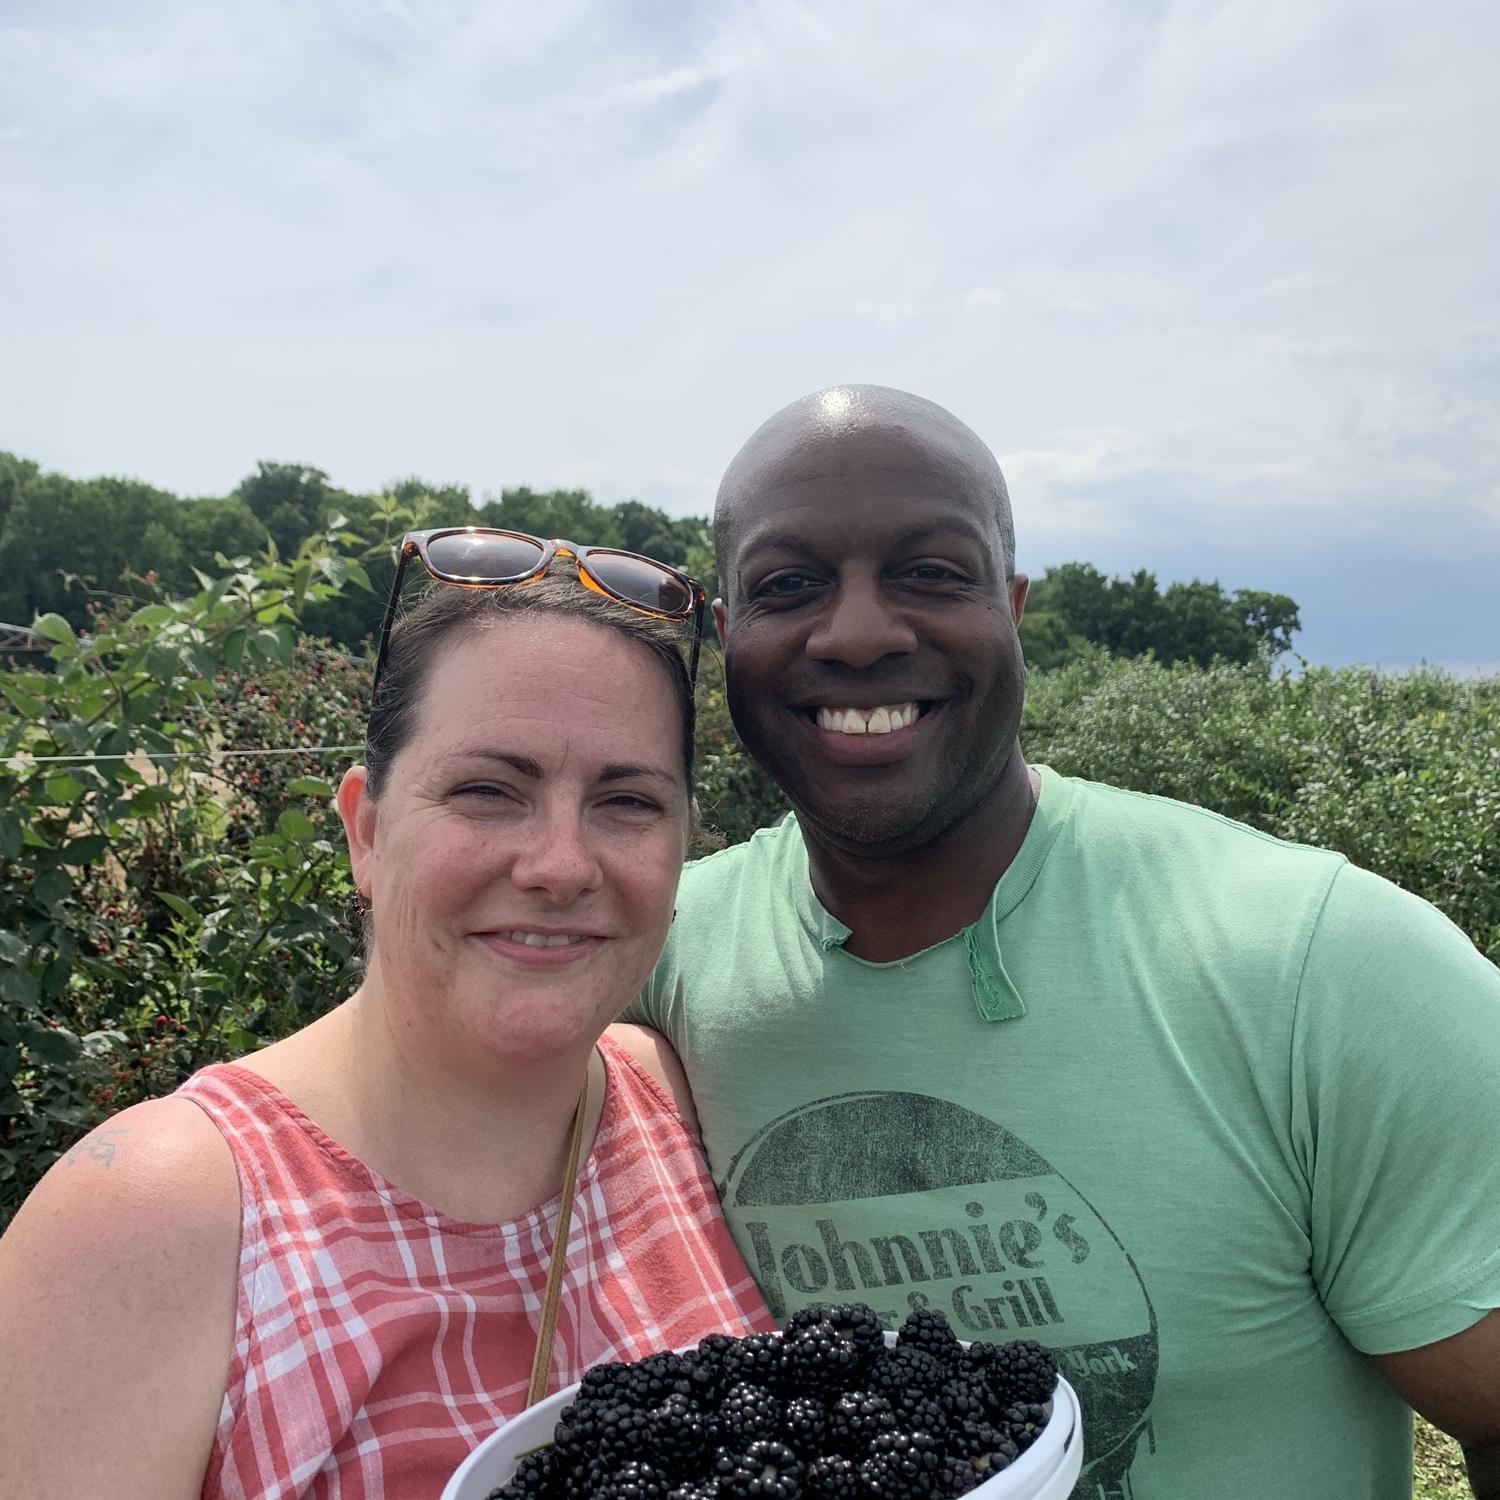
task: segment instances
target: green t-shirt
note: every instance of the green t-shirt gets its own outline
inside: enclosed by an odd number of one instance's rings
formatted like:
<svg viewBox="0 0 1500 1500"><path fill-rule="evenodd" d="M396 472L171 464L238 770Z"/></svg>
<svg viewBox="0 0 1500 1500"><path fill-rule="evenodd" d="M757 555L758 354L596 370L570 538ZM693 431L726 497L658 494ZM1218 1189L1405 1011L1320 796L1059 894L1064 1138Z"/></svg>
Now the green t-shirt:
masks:
<svg viewBox="0 0 1500 1500"><path fill-rule="evenodd" d="M1411 1495L1410 1411L1362 1354L1413 1348L1460 1332L1500 1303L1500 975L1436 909L1327 851L1283 843L1197 808L1062 777L1043 767L1041 803L1021 849L974 927L909 959L877 965L845 952L846 930L816 901L795 819L689 867L671 940L633 1015L669 1037L685 1064L731 1228L777 1317L815 1300L863 1299L894 1322L916 1307L940 1308L964 1338L1037 1337L1052 1346L1084 1403L1087 1463L1077 1496L1162 1500L1251 1495L1287 1500L1383 1500Z"/></svg>

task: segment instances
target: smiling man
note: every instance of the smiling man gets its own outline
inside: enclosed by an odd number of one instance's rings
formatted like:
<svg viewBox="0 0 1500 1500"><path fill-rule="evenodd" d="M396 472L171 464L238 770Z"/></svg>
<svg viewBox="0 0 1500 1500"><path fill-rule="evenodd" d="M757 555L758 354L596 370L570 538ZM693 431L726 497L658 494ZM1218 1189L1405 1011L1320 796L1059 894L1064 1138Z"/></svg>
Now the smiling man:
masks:
<svg viewBox="0 0 1500 1500"><path fill-rule="evenodd" d="M1257 1494L1284 1500L1389 1500L1410 1495L1410 1402L1467 1444L1477 1494L1500 1496L1500 1106L1500 976L1435 909L1329 852L1282 843L1202 810L1028 768L1018 741L1025 674L1017 632L1027 581L1016 571L1009 501L998 464L976 434L933 403L880 387L824 390L786 407L753 435L726 472L715 513L730 705L744 742L786 791L794 817L688 869L668 950L636 1012L669 1036L684 1062L731 1225L777 1316L814 1301L864 1299L890 1320L937 1307L966 1339L1045 1341L1082 1397L1087 1437L1080 1496L1168 1500Z"/></svg>

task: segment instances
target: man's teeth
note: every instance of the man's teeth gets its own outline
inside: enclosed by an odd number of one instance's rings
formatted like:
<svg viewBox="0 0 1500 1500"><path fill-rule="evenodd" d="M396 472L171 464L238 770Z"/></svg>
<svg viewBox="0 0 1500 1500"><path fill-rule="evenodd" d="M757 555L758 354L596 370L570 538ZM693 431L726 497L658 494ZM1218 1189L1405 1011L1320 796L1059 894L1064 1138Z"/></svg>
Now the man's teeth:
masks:
<svg viewBox="0 0 1500 1500"><path fill-rule="evenodd" d="M546 947L558 947L572 945L583 941L583 935L559 934L550 935L533 932L512 931L502 934L507 940L529 946Z"/></svg>
<svg viewBox="0 0 1500 1500"><path fill-rule="evenodd" d="M820 728L846 734L862 735L891 733L915 723L920 714L915 702L878 707L871 710L828 708L824 707L817 710L816 721Z"/></svg>

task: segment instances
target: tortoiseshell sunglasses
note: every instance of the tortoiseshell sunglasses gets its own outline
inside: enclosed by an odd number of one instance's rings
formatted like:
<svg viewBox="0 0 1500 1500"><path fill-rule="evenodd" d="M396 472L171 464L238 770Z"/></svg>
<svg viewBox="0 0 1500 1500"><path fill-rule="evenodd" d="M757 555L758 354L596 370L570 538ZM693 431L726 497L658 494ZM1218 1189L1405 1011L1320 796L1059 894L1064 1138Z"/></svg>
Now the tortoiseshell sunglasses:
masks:
<svg viewBox="0 0 1500 1500"><path fill-rule="evenodd" d="M544 540L524 533L481 527L452 527L410 532L402 540L396 573L382 626L372 689L378 685L409 559L415 556L435 582L463 587L488 588L523 583L542 576L558 556L572 558L580 585L655 618L694 622L688 678L695 683L705 618L706 596L704 588L686 574L643 555L610 548L583 546L561 539Z"/></svg>

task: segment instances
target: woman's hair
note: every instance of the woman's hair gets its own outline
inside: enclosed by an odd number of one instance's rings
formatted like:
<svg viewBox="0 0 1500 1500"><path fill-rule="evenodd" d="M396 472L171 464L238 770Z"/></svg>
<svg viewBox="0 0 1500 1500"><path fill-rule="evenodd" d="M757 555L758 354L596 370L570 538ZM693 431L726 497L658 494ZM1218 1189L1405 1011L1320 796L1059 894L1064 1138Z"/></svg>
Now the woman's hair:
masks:
<svg viewBox="0 0 1500 1500"><path fill-rule="evenodd" d="M682 626L655 618L592 591L565 574L548 574L526 583L487 588L435 585L417 606L396 622L390 633L387 656L367 720L364 756L368 792L378 799L393 762L415 733L427 684L439 655L448 646L508 617L547 616L579 619L612 631L641 647L656 663L669 684L678 712L681 762L688 790L691 794L695 712L692 686L680 649Z"/></svg>

